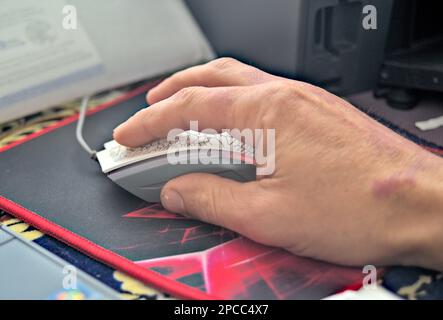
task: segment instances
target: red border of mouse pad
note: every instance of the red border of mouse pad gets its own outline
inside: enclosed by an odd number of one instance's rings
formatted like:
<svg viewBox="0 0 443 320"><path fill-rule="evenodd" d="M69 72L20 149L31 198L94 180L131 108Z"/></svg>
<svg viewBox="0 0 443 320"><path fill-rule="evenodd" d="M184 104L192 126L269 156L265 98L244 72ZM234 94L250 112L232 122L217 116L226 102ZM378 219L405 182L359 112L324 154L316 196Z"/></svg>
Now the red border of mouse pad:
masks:
<svg viewBox="0 0 443 320"><path fill-rule="evenodd" d="M91 257L144 282L163 291L167 292L176 297L190 299L217 299L220 297L216 297L191 286L187 285L149 269L150 260L138 264L98 245L48 220L12 201L0 195L0 208L30 224L43 232L60 240L75 248ZM43 135L78 120L78 115L74 115L63 120L55 124L0 148L0 153ZM98 112L141 94L145 92L157 84L159 81L154 81L137 88L113 100L100 105L89 111L88 115ZM443 151L427 148L430 151L443 155ZM230 246L235 248L239 241L230 243ZM360 285L352 285L348 288L357 289ZM155 263L161 265L163 261L156 261ZM253 249L254 245L249 244ZM212 255L209 251L208 255Z"/></svg>

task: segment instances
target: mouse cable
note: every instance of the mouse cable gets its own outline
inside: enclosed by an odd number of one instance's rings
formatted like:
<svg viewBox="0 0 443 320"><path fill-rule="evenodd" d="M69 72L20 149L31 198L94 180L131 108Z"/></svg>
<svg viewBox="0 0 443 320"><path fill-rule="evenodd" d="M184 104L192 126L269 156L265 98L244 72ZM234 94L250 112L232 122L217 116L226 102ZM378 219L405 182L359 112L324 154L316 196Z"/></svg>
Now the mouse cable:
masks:
<svg viewBox="0 0 443 320"><path fill-rule="evenodd" d="M80 109L79 116L76 129L76 138L78 142L81 146L91 157L91 158L95 160L97 151L90 148L89 146L84 139L82 131L83 131L84 122L85 122L86 113L89 102L89 96L87 96L82 98L81 103Z"/></svg>

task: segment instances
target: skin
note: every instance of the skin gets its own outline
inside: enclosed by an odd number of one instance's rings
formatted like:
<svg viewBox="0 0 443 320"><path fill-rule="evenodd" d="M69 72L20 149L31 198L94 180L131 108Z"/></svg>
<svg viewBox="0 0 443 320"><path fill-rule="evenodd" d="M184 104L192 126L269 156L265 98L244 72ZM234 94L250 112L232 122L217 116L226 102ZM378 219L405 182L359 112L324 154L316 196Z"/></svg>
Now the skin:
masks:
<svg viewBox="0 0 443 320"><path fill-rule="evenodd" d="M295 254L344 265L360 266L368 264L379 265L412 265L443 270L443 160L400 136L370 118L342 99L320 88L301 82L276 77L232 59L222 58L175 74L150 91L146 97L150 107L139 112L114 130L114 138L123 145L136 147L166 136L172 128L188 129L191 120L199 120L199 129L249 128L276 129L275 156L276 166L273 175L258 177L256 182L240 183L207 174L193 174L182 176L168 182L163 189L161 196L163 206L171 211L231 229L260 243L283 248Z"/></svg>

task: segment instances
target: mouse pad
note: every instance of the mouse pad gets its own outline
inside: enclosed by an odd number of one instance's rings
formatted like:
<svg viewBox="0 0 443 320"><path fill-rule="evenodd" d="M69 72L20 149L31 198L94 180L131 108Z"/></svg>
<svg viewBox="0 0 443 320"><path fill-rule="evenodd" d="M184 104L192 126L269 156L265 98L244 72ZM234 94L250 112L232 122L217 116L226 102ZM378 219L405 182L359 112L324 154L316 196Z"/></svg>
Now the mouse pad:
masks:
<svg viewBox="0 0 443 320"><path fill-rule="evenodd" d="M48 234L59 239L92 257L176 297L194 299L316 299L328 296L350 285L361 284L363 276L361 269L347 268L298 257L284 251L255 243L228 230L167 212L159 205L144 202L111 182L101 171L98 163L92 160L80 147L75 138L76 117L71 117L24 140L0 149L0 208L18 217ZM85 125L85 139L97 150L112 138L113 128L146 105L144 96L151 83L131 92L124 97L100 106L89 112Z"/></svg>

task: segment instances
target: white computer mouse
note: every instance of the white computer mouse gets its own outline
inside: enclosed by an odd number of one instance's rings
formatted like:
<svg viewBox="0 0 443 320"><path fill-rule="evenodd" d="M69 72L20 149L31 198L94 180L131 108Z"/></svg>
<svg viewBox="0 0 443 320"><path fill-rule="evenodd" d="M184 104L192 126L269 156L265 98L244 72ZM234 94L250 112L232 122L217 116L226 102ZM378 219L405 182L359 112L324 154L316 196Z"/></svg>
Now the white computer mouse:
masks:
<svg viewBox="0 0 443 320"><path fill-rule="evenodd" d="M160 202L160 195L162 187L170 180L179 176L191 173L208 173L242 182L254 181L256 177L256 167L253 161L253 149L246 146L226 133L212 135L191 131L186 131L178 136L175 141L160 140L138 148L129 148L119 145L115 140L105 144L105 149L97 153L97 157L103 172L115 183L136 196L148 202Z"/></svg>

